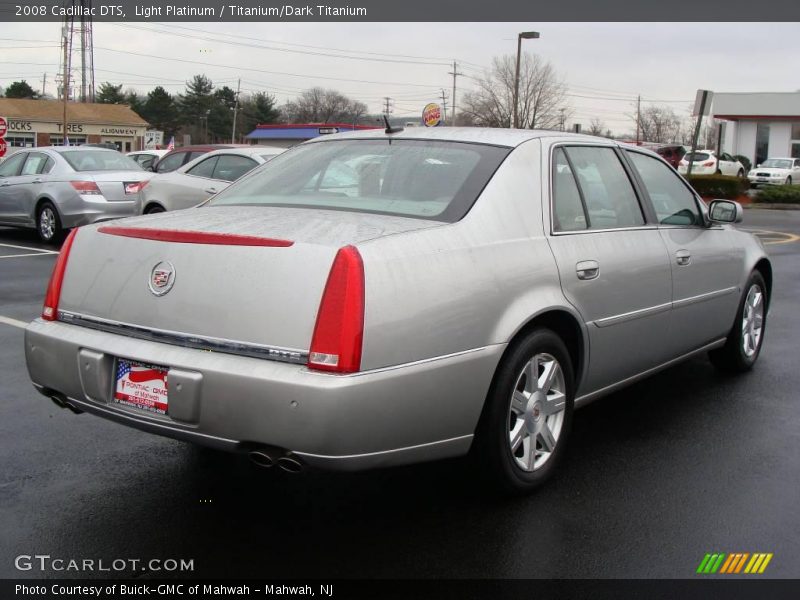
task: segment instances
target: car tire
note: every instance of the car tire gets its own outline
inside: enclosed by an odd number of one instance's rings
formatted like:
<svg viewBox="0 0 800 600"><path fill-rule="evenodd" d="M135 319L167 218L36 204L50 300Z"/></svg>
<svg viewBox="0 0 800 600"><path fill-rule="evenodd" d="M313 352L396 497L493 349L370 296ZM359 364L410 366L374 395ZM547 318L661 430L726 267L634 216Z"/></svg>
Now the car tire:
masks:
<svg viewBox="0 0 800 600"><path fill-rule="evenodd" d="M721 175L722 173L720 169L717 169L715 173L715 175Z"/></svg>
<svg viewBox="0 0 800 600"><path fill-rule="evenodd" d="M792 185L792 180L791 176L788 176L786 180L785 185Z"/></svg>
<svg viewBox="0 0 800 600"><path fill-rule="evenodd" d="M153 205L149 207L148 207L144 214L156 214L165 212L165 210L162 206L158 205Z"/></svg>
<svg viewBox="0 0 800 600"><path fill-rule="evenodd" d="M37 232L41 241L50 244L56 244L61 241L64 232L58 211L50 201L45 201L39 208L37 212L36 224Z"/></svg>
<svg viewBox="0 0 800 600"><path fill-rule="evenodd" d="M737 177L742 178L744 178L745 172L744 174L744 170L740 169L737 174Z"/></svg>
<svg viewBox="0 0 800 600"><path fill-rule="evenodd" d="M751 370L759 356L763 343L766 326L768 300L768 290L763 277L759 271L754 271L749 277L741 298L735 321L724 346L709 352L709 357L713 365L719 370L726 373L741 373Z"/></svg>
<svg viewBox="0 0 800 600"><path fill-rule="evenodd" d="M574 401L574 373L569 353L563 341L550 329L535 330L510 347L498 368L488 394L473 448L473 458L490 481L504 493L520 494L532 491L549 478L562 459L571 425Z"/></svg>

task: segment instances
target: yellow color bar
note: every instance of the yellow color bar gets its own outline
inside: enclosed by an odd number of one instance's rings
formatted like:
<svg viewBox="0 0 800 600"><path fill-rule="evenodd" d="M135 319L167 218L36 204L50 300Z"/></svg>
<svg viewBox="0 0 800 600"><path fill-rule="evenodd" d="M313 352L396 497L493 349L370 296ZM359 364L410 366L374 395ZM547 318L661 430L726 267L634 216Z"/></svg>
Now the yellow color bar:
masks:
<svg viewBox="0 0 800 600"><path fill-rule="evenodd" d="M767 566L771 560L773 556L773 553L768 553L765 558L760 567L758 573L760 574L764 572Z"/></svg>

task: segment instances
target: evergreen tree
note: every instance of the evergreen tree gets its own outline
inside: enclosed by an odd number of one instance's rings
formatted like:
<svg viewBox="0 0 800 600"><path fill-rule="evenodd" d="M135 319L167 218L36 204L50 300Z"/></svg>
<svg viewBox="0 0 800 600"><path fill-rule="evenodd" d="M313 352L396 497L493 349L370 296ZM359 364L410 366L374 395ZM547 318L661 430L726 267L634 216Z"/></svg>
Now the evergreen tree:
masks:
<svg viewBox="0 0 800 600"><path fill-rule="evenodd" d="M153 127L158 130L163 131L167 140L174 135L175 135L179 126L179 112L174 98L161 86L158 86L148 93L147 98L144 103L140 115Z"/></svg>
<svg viewBox="0 0 800 600"><path fill-rule="evenodd" d="M30 99L38 99L39 95L25 80L20 81L16 81L12 83L5 89L5 98Z"/></svg>
<svg viewBox="0 0 800 600"><path fill-rule="evenodd" d="M95 101L98 103L113 104L125 104L126 100L125 94L122 93L122 84L116 86L107 81L101 84L95 96Z"/></svg>

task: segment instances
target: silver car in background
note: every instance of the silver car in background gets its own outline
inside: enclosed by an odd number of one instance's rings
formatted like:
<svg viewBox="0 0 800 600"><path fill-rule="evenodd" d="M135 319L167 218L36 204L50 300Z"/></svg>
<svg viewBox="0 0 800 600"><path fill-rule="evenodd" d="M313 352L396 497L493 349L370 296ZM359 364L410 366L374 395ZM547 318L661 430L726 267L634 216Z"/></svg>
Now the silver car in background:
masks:
<svg viewBox="0 0 800 600"><path fill-rule="evenodd" d="M574 408L701 352L723 371L742 372L754 367L763 343L773 272L762 245L753 235L735 228L743 213L736 202L714 201L708 209L684 180L657 154L602 138L545 131L435 128L391 129L321 137L291 149L194 210L148 216L76 230L65 243L50 281L42 316L26 328L26 363L35 388L61 406L92 413L141 430L246 454L257 464L295 470L311 466L350 471L471 454L479 467L508 491L528 491L546 480L563 456Z"/></svg>
<svg viewBox="0 0 800 600"><path fill-rule="evenodd" d="M139 193L154 174L145 171L134 161L115 150L81 146L75 147L50 147L19 150L0 165L0 225L35 228L43 242L54 242L59 240L65 230L101 221L139 214Z"/></svg>
<svg viewBox="0 0 800 600"><path fill-rule="evenodd" d="M230 183L238 179L256 167L267 162L285 150L284 148L264 146L254 146L245 148L222 149L206 153L174 171L156 175L142 192L141 206L144 214L148 214L188 208L195 206L228 187Z"/></svg>

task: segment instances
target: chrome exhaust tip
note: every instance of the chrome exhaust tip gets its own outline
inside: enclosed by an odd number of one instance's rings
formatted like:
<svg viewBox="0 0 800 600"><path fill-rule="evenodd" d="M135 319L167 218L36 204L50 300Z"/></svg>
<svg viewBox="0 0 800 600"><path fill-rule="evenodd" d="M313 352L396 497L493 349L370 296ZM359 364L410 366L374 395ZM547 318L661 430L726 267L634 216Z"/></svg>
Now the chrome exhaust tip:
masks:
<svg viewBox="0 0 800 600"><path fill-rule="evenodd" d="M75 414L83 414L84 411L79 408L71 402L67 401L66 403L65 401L65 407L67 408Z"/></svg>
<svg viewBox="0 0 800 600"><path fill-rule="evenodd" d="M267 451L262 449L252 451L248 453L249 457L252 463L259 467L264 468L268 468L273 467L276 461Z"/></svg>
<svg viewBox="0 0 800 600"><path fill-rule="evenodd" d="M304 466L299 460L292 456L286 455L287 456L280 457L277 461L278 466L285 471L291 473L298 473L303 472Z"/></svg>
<svg viewBox="0 0 800 600"><path fill-rule="evenodd" d="M57 395L53 394L54 395L49 396L52 402L62 409L67 408L67 404L64 399Z"/></svg>

